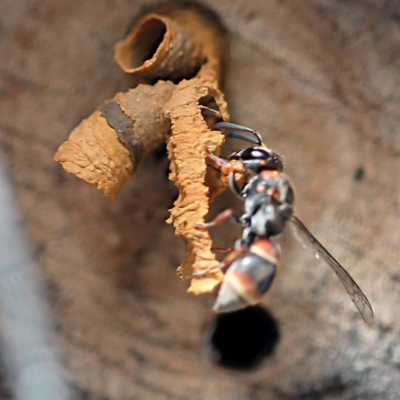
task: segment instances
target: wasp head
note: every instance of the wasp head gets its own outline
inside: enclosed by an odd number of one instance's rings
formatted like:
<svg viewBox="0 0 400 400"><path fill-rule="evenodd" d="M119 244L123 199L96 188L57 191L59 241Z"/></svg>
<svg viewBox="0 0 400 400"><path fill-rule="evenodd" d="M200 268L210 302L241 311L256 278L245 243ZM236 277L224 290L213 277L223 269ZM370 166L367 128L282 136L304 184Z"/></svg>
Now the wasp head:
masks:
<svg viewBox="0 0 400 400"><path fill-rule="evenodd" d="M229 157L229 160L238 160L242 162L247 170L249 170L255 173L259 173L264 170L274 170L280 172L283 170L283 164L281 159L279 155L273 151L265 147L259 146L244 149L234 153Z"/></svg>

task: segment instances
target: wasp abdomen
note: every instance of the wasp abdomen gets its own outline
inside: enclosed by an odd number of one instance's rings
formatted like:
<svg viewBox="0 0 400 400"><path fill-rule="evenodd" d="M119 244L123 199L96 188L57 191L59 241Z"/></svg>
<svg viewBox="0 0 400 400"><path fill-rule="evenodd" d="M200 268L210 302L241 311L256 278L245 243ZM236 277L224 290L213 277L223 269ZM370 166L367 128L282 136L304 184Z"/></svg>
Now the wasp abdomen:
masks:
<svg viewBox="0 0 400 400"><path fill-rule="evenodd" d="M213 310L218 313L229 312L244 308L250 305L254 305L260 302L262 296L269 288L275 275L279 252L276 246L271 242L267 240L259 240L252 245L249 252L237 258L232 264L228 270L219 292L217 300L214 306Z"/></svg>

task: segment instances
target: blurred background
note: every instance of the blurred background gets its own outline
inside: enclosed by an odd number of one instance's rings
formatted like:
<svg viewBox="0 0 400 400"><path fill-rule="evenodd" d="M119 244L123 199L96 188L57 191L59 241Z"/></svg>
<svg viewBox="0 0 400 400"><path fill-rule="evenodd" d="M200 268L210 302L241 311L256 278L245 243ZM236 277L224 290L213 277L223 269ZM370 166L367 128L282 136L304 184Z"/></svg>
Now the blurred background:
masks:
<svg viewBox="0 0 400 400"><path fill-rule="evenodd" d="M399 223L400 119L400 6L396 0L308 0L302 1L206 0L199 2L219 15L229 32L230 45L223 86L230 109L232 121L259 130L268 145L283 155L286 169L296 189L298 216L340 261L365 291L376 311L376 324L366 326L333 272L287 234L282 239L283 259L273 286L260 308L217 319L211 313L212 297L196 297L186 293L187 283L178 280L175 270L185 255L184 244L165 222L177 192L167 178L168 163L163 149L149 156L112 205L95 190L65 173L52 157L72 129L106 100L130 87L130 81L113 61L113 45L126 35L134 17L153 1L103 0L84 2L65 0L3 0L0 4L0 134L4 183L1 187L1 246L0 301L3 362L0 377L0 399L14 399L25 368L38 371L44 356L51 375L31 379L53 385L60 398L108 400L139 399L331 399L400 399L399 259L400 235ZM228 224L213 230L216 246L231 245L239 233ZM12 357L21 350L20 338L28 340L27 351L48 346L45 357L41 351L29 358ZM228 192L216 200L211 213L219 212L234 200ZM30 321L10 326L7 322L18 306ZM29 291L40 295L33 300L23 295ZM7 249L17 255L10 262ZM17 268L18 280L9 278ZM28 334L38 327L38 337Z"/></svg>

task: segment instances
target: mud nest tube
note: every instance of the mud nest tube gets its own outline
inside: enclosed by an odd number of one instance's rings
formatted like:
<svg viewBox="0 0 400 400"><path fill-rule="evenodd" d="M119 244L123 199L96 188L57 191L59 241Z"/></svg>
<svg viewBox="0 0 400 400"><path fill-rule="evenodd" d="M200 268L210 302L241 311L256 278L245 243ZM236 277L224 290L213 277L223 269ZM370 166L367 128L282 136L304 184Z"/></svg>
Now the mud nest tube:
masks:
<svg viewBox="0 0 400 400"><path fill-rule="evenodd" d="M142 83L124 93L118 93L82 122L72 131L67 141L60 146L54 158L65 170L100 190L112 202L148 152L166 141L171 167L170 178L179 189L179 196L171 210L171 215L167 222L174 225L175 232L185 240L187 248L186 258L178 269L179 276L183 279L191 279L189 291L198 294L210 292L222 281L223 275L221 271L192 279L192 273L201 271L218 263L211 249L212 241L207 231L196 229L193 224L203 221L209 210L209 205L213 198L226 188L226 181L221 181L206 163L207 150L218 154L225 137L219 132L212 129L216 121L229 121L229 115L223 94L219 89L222 71L223 52L226 47L226 36L220 25L206 13L190 6L178 9L165 7L145 16L138 21L130 34L115 46L115 60L123 71L140 79Z"/></svg>

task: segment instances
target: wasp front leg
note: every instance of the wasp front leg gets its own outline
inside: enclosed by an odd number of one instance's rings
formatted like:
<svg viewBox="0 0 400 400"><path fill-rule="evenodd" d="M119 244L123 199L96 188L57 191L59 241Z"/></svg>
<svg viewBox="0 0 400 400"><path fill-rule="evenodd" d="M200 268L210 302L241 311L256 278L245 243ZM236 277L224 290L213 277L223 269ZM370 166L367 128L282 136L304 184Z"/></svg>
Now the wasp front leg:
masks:
<svg viewBox="0 0 400 400"><path fill-rule="evenodd" d="M195 223L195 227L199 229L208 229L215 226L219 225L228 219L233 217L234 213L233 209L226 209L217 215L212 221L205 223Z"/></svg>
<svg viewBox="0 0 400 400"><path fill-rule="evenodd" d="M207 152L207 158L212 162L210 165L221 172L222 174L227 175L233 170L233 165L227 160L219 157L212 153L208 151Z"/></svg>
<svg viewBox="0 0 400 400"><path fill-rule="evenodd" d="M208 165L218 170L223 176L228 178L228 184L232 192L238 196L241 200L243 197L242 190L243 189L239 187L238 182L245 183L247 182L247 175L243 163L237 160L227 160L219 157L210 152L207 151L207 158L212 162Z"/></svg>
<svg viewBox="0 0 400 400"><path fill-rule="evenodd" d="M212 221L205 223L195 223L195 227L199 229L208 229L215 226L219 225L224 222L228 219L230 219L235 223L242 226L248 226L249 222L249 220L242 217L239 217L235 215L233 209L226 209L217 215Z"/></svg>

